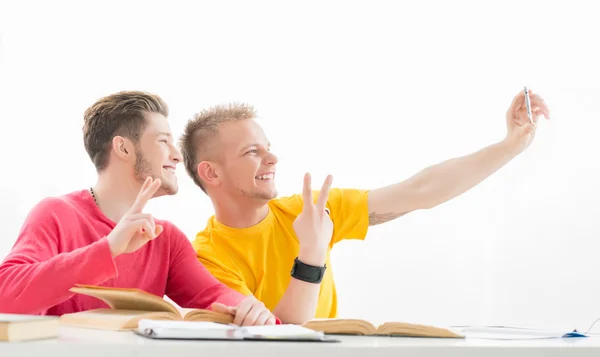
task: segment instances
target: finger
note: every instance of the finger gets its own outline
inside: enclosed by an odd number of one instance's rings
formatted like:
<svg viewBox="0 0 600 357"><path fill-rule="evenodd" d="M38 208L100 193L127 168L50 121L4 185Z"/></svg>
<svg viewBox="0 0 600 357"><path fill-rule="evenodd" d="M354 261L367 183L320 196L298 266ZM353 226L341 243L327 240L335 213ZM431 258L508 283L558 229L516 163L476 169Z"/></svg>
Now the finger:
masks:
<svg viewBox="0 0 600 357"><path fill-rule="evenodd" d="M155 237L161 236L160 235L163 231L163 226L161 225L157 225L155 228Z"/></svg>
<svg viewBox="0 0 600 357"><path fill-rule="evenodd" d="M535 129L535 123L529 123L525 128L524 133L527 135L531 134Z"/></svg>
<svg viewBox="0 0 600 357"><path fill-rule="evenodd" d="M242 326L254 326L259 316L264 310L264 306L261 301L256 301L252 306L250 310L246 315L241 325Z"/></svg>
<svg viewBox="0 0 600 357"><path fill-rule="evenodd" d="M138 193L138 197L145 191L146 191L148 187L152 184L153 180L152 177L148 176L145 180L143 184Z"/></svg>
<svg viewBox="0 0 600 357"><path fill-rule="evenodd" d="M331 186L332 182L333 179L331 175L328 175L325 180L319 195L316 206L319 211L319 212L323 212L325 208L328 198L329 191Z"/></svg>
<svg viewBox="0 0 600 357"><path fill-rule="evenodd" d="M266 325L274 325L276 324L276 320L275 316L274 316L271 314L267 321Z"/></svg>
<svg viewBox="0 0 600 357"><path fill-rule="evenodd" d="M310 207L313 202L311 184L311 177L310 173L306 173L304 177L303 194L303 199L305 208L306 207Z"/></svg>
<svg viewBox="0 0 600 357"><path fill-rule="evenodd" d="M256 300L251 297L249 297L244 300L237 306L237 310L234 319L233 323L236 325L241 326L246 316L250 310L253 306L253 305Z"/></svg>
<svg viewBox="0 0 600 357"><path fill-rule="evenodd" d="M235 311L236 311L234 307L228 306L218 302L216 302L211 305L212 310L215 312L232 315L233 316L235 316Z"/></svg>
<svg viewBox="0 0 600 357"><path fill-rule="evenodd" d="M135 227L138 232L151 239L155 238L154 231L154 230L150 223L147 219L140 219L138 220L132 221L132 225Z"/></svg>
<svg viewBox="0 0 600 357"><path fill-rule="evenodd" d="M156 231L155 221L152 215L147 213L136 213L138 214L129 215L128 220L132 221L136 221L141 219L145 219L149 222L152 229L149 231L154 232Z"/></svg>
<svg viewBox="0 0 600 357"><path fill-rule="evenodd" d="M146 213L138 213L127 216L129 217L126 218L131 221L136 221L140 219L145 219L149 221L153 226L155 222L153 217L152 214Z"/></svg>
<svg viewBox="0 0 600 357"><path fill-rule="evenodd" d="M537 119L537 117L542 116L546 117L546 119L548 119L549 113L543 108L539 106L533 106L532 104L532 116L535 122Z"/></svg>
<svg viewBox="0 0 600 357"><path fill-rule="evenodd" d="M550 113L549 109L543 98L536 94L531 96L531 100L532 106L539 107L546 118L547 119L549 119Z"/></svg>
<svg viewBox="0 0 600 357"><path fill-rule="evenodd" d="M267 325L270 318L272 316L270 312L265 308L259 314L255 321L254 325L257 326Z"/></svg>
<svg viewBox="0 0 600 357"><path fill-rule="evenodd" d="M160 179L156 179L150 183L148 187L145 188L145 190L141 190L136 199L136 200L130 209L130 213L137 213L141 212L147 203L150 198L155 194L159 187L160 187L161 183Z"/></svg>

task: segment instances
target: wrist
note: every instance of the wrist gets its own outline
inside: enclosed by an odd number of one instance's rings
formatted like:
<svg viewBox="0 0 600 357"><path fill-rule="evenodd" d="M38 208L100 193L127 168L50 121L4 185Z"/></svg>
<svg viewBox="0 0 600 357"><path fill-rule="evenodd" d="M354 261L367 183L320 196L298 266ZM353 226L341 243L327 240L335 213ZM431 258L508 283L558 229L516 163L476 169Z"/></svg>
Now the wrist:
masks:
<svg viewBox="0 0 600 357"><path fill-rule="evenodd" d="M504 152L508 155L512 156L516 156L523 151L523 145L519 137L515 135L508 134L499 144Z"/></svg>
<svg viewBox="0 0 600 357"><path fill-rule="evenodd" d="M301 246L299 251L298 258L303 263L314 266L323 266L325 263L327 255L327 247L311 247Z"/></svg>
<svg viewBox="0 0 600 357"><path fill-rule="evenodd" d="M106 239L110 253L113 258L117 257L119 254L116 249L114 242L108 237L104 238Z"/></svg>

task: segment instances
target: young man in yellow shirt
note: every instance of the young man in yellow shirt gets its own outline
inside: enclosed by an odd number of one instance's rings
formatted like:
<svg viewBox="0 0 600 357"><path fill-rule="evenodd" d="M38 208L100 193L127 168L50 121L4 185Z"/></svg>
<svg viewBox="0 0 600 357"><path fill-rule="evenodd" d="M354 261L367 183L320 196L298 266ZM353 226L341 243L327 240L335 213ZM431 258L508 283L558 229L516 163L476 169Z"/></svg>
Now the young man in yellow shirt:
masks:
<svg viewBox="0 0 600 357"><path fill-rule="evenodd" d="M303 194L279 198L274 183L277 160L262 129L254 119L256 115L251 107L243 105L216 106L195 115L187 124L181 140L181 148L187 173L212 201L215 211L204 230L198 233L193 243L199 259L212 274L228 286L245 294L252 294L285 323L302 323L315 317L324 318L337 316L337 301L335 285L329 262L330 250L336 243L344 239L365 239L369 226L384 223L415 210L432 208L457 196L472 188L506 164L530 145L536 130L537 118L542 115L549 119L549 111L541 97L530 92L532 116L532 123L527 114L524 93L517 94L506 114L507 134L503 140L469 155L445 161L430 167L399 183L371 190L331 188L324 206L317 192L310 194L310 176L306 174ZM314 215L325 218L328 213L333 223L333 234L305 235L299 241L295 231L297 220ZM321 232L326 232L330 220L312 220L324 225ZM331 183L330 175L324 184L325 192ZM305 203L312 198L313 202L305 207Z"/></svg>

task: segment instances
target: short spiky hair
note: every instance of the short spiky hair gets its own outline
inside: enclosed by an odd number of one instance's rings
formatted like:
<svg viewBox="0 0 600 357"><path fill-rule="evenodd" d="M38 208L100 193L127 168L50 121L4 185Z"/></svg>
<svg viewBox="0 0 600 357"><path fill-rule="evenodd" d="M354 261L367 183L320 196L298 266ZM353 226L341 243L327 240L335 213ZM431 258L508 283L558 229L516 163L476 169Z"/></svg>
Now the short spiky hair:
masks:
<svg viewBox="0 0 600 357"><path fill-rule="evenodd" d="M216 134L220 125L227 122L243 120L256 118L256 112L252 106L245 104L232 103L225 105L218 105L203 110L192 117L187 123L180 141L180 146L186 170L197 186L207 193L197 173L197 165L201 162L208 159L209 147L212 139Z"/></svg>
<svg viewBox="0 0 600 357"><path fill-rule="evenodd" d="M83 130L85 148L99 173L108 166L110 146L114 136L119 135L126 137L137 143L146 124L146 113L157 112L168 118L169 109L164 100L157 95L139 91L122 91L99 99L85 111Z"/></svg>

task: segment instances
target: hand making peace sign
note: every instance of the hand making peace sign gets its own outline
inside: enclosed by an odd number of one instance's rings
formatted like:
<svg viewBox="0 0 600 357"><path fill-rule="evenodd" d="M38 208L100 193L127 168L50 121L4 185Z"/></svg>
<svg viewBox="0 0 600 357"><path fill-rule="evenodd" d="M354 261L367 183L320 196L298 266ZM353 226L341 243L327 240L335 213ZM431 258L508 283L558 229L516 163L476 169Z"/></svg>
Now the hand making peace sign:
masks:
<svg viewBox="0 0 600 357"><path fill-rule="evenodd" d="M326 207L329 193L333 178L330 174L325 180L316 202L314 203L311 186L311 177L308 172L304 177L303 200L303 210L297 217L293 224L293 228L300 243L300 249L307 249L326 250L331 240L333 231L333 224L329 216L329 212Z"/></svg>
<svg viewBox="0 0 600 357"><path fill-rule="evenodd" d="M157 237L161 234L163 227L159 225L155 226L154 219L151 214L142 213L142 211L149 200L155 193L161 185L160 179L153 179L149 176L144 183L134 203L107 237L113 258L121 254L134 252L151 240Z"/></svg>

